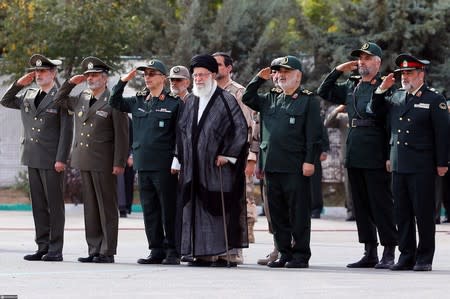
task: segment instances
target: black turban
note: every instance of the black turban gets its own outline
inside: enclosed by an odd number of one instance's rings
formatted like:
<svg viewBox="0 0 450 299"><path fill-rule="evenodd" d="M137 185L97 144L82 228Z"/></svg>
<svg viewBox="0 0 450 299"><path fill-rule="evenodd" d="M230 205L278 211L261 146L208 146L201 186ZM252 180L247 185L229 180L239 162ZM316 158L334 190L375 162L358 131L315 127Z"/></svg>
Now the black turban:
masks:
<svg viewBox="0 0 450 299"><path fill-rule="evenodd" d="M190 68L190 72L193 73L193 69L196 67L203 67L207 69L211 72L214 73L218 73L218 65L214 57L210 55L206 54L201 54L203 55L196 55L191 59Z"/></svg>

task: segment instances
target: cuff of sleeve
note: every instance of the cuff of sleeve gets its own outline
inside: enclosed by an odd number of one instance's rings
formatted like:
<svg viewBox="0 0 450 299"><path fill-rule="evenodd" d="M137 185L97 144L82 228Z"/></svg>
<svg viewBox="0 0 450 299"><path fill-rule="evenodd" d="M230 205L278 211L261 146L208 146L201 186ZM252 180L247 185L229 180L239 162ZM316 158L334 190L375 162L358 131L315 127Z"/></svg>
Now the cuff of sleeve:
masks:
<svg viewBox="0 0 450 299"><path fill-rule="evenodd" d="M257 157L255 153L253 152L249 152L247 159L249 161L257 161Z"/></svg>
<svg viewBox="0 0 450 299"><path fill-rule="evenodd" d="M181 168L181 165L178 160L177 157L174 157L172 162L171 169L178 170L182 169Z"/></svg>

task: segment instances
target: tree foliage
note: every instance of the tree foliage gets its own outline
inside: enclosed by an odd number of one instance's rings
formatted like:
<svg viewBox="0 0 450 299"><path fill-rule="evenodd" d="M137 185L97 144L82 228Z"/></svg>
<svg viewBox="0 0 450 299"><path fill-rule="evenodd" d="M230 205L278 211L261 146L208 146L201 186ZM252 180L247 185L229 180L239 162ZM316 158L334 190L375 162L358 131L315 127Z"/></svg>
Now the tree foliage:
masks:
<svg viewBox="0 0 450 299"><path fill-rule="evenodd" d="M121 71L121 56L159 57L169 66L177 64L187 65L194 54L220 51L229 52L235 61L235 78L245 85L260 68L268 65L273 58L288 54L292 54L313 62L305 74L306 83L313 88L317 86L324 74L336 65L349 59L349 52L369 40L379 43L384 51L383 73L392 70L394 57L402 52L407 52L432 61L429 78L435 87L444 88L449 81L448 63L450 36L450 5L448 0L347 0L343 1L323 0L212 0L171 0L167 1L147 0L106 0L98 1L76 0L0 0L0 33L1 73L20 77L26 67L29 57L34 53L63 58L64 62L63 69L65 78L77 71L82 58L92 55L100 57Z"/></svg>

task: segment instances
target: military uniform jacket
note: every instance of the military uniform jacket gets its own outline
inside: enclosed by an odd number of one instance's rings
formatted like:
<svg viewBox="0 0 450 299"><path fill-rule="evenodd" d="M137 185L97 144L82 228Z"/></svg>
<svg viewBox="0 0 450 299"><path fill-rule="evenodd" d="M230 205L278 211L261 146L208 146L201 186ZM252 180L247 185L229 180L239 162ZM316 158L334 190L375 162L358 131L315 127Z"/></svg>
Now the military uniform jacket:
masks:
<svg viewBox="0 0 450 299"><path fill-rule="evenodd" d="M134 168L139 171L143 171L170 170L171 164L174 156L176 139L176 129L178 117L183 103L179 98L171 95L164 90L159 97L154 97L148 101L146 99L149 94L149 90L145 89L137 94L133 97L123 98L123 93L126 82L120 81L114 86L110 100L111 106L124 112L132 113L133 121L133 134L134 140L132 146L134 164Z"/></svg>
<svg viewBox="0 0 450 299"><path fill-rule="evenodd" d="M275 93L267 93L263 95L257 93L258 89L265 81L265 80L257 76L248 84L243 96L243 102L254 110L260 112L261 122L262 138L260 148L260 154L263 170L267 172L298 173L302 171L302 164L305 162L313 164L320 154L320 147L322 134L322 130L319 101L315 98L311 92L299 88L293 95L289 96L283 93L279 94Z"/></svg>
<svg viewBox="0 0 450 299"><path fill-rule="evenodd" d="M327 76L318 89L318 94L324 99L333 103L346 105L349 119L349 128L346 143L346 148L345 167L366 168L372 169L385 167L385 163L388 158L387 133L385 126L386 119L383 115L376 115L370 112L367 108L375 89L381 84L381 80L379 76L370 82L365 82L357 80L350 80L340 83L335 82L343 73L335 69ZM352 119L372 120L378 124L375 126L352 126Z"/></svg>
<svg viewBox="0 0 450 299"><path fill-rule="evenodd" d="M69 155L72 140L73 126L73 118L69 114L67 109L58 107L54 104L54 97L58 88L53 87L42 100L36 109L34 101L40 90L31 87L19 96L16 96L23 87L14 83L8 90L2 99L1 104L6 107L21 110L21 116L24 129L24 135L22 138L22 155L21 162L25 165L29 167L41 169L54 169L54 165L56 161L66 163Z"/></svg>
<svg viewBox="0 0 450 299"><path fill-rule="evenodd" d="M448 140L449 136L448 115L447 106L444 97L431 90L424 84L415 95L407 95L406 90L400 89L392 93L374 94L372 109L378 113L385 113L387 108L389 111L389 120L391 129L390 148L390 157L392 170L399 173L417 173L426 172L435 173L437 166L448 167Z"/></svg>
<svg viewBox="0 0 450 299"><path fill-rule="evenodd" d="M126 114L112 108L108 103L109 92L107 89L94 104L89 108L89 103L92 96L90 90L85 90L75 97L68 96L75 85L66 81L58 92L55 100L57 104L74 111L75 125L75 137L71 161L72 167L85 171L105 171L112 172L113 166L124 167L128 156L128 119Z"/></svg>

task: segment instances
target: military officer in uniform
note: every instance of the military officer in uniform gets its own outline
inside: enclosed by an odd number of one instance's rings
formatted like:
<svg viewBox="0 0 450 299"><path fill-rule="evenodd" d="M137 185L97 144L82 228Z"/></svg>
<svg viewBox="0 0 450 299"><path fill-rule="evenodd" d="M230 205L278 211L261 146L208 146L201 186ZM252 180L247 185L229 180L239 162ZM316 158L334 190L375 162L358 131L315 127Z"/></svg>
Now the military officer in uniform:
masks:
<svg viewBox="0 0 450 299"><path fill-rule="evenodd" d="M254 110L260 112L262 121L261 125L262 135L260 155L267 185L267 193L275 243L280 253L280 258L267 264L268 267L308 268L311 254L310 245L311 219L310 177L314 174L314 161L320 156L321 128L320 107L319 102L311 92L300 87L302 76L302 68L300 60L293 56L286 56L273 61L270 67L262 69L246 88L243 97L243 102ZM257 93L260 86L271 78L271 70L275 70L278 77L278 83L283 92L278 95L271 93L263 95Z"/></svg>
<svg viewBox="0 0 450 299"><path fill-rule="evenodd" d="M389 111L389 118L391 130L390 149L390 159L387 166L393 173L393 190L395 205L395 211L399 233L399 249L401 253L398 262L389 269L394 270L431 271L435 247L435 175L444 176L448 169L448 138L449 134L447 105L444 97L429 88L425 82L425 68L430 62L426 60L421 60L409 54L400 54L395 61L398 68L394 71L401 74L401 88L393 92L389 89L395 84L394 73L389 74L375 92L372 104L372 110L378 114L383 114ZM416 222L418 233L418 244L416 244Z"/></svg>
<svg viewBox="0 0 450 299"><path fill-rule="evenodd" d="M347 169L354 207L354 211L358 232L359 242L365 244L365 251L363 256L359 261L346 265L350 268L380 268L385 269L394 264L395 254L395 247L397 243L397 230L395 225L393 201L390 189L390 178L385 166L387 155L387 130L385 126L385 115L374 115L367 107L373 92L381 83L379 72L381 62L382 50L377 44L370 42L363 44L361 48L352 51L350 55L357 58L357 60L347 62L338 66L327 76L318 89L318 94L324 99L340 105L345 103L349 119L349 130L347 135L345 165ZM343 74L358 70L361 77L356 80L351 78L345 82L337 83L338 78ZM384 247L383 257L379 262L377 250L377 230L380 242Z"/></svg>
<svg viewBox="0 0 450 299"><path fill-rule="evenodd" d="M78 262L113 263L116 252L118 231L118 206L116 188L116 175L123 174L128 155L128 119L126 114L114 109L108 104L109 92L107 88L108 73L111 68L101 60L95 57L88 57L83 60L81 66L84 74L74 76L63 84L56 96L56 103L75 112L75 137L71 162L73 167L79 169L81 173L84 208L86 238L88 246L88 257L79 257ZM88 88L75 97L69 96L72 89L77 85L86 81Z"/></svg>
<svg viewBox="0 0 450 299"><path fill-rule="evenodd" d="M177 96L184 102L185 102L191 94L188 89L190 85L190 75L189 71L186 67L181 65L177 65L170 69L168 78L170 83L170 89L171 93Z"/></svg>
<svg viewBox="0 0 450 299"><path fill-rule="evenodd" d="M40 54L34 54L30 59L31 71L12 84L1 100L1 104L6 107L21 110L21 116L24 129L22 163L28 167L28 172L32 205L32 209L35 225L36 241L38 248L36 253L24 256L24 260L63 261L62 255L65 217L63 191L63 176L72 141L73 119L67 109L57 107L54 103L54 99L57 89L55 82L55 78L57 74L57 66L61 64L61 60L52 60ZM39 88L30 88L20 95L17 94L26 86L30 85L35 80Z"/></svg>
<svg viewBox="0 0 450 299"><path fill-rule="evenodd" d="M147 65L138 67L122 77L114 87L110 100L110 105L116 109L132 114L133 118L134 140L132 145L134 164L134 168L138 171L140 198L143 210L145 229L150 251L150 255L146 258L142 258L136 261L140 264L161 264L172 265L180 263L179 256L175 244L176 189L177 183L177 175L171 173L171 164L174 157L176 138L176 127L179 113L181 109L182 102L179 97L173 95L163 89L167 74L167 69L163 62L157 59L151 59ZM123 97L123 92L127 82L136 76L137 71L143 71L146 87L132 97Z"/></svg>

